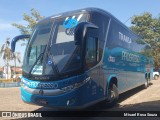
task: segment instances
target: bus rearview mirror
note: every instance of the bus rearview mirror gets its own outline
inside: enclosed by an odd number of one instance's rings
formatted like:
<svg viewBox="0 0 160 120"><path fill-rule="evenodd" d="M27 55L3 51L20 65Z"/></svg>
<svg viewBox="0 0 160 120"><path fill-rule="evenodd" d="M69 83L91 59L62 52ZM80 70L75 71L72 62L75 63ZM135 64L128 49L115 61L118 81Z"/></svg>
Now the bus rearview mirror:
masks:
<svg viewBox="0 0 160 120"><path fill-rule="evenodd" d="M83 45L84 43L84 41L88 28L98 29L98 26L97 26L92 23L86 22L82 22L78 24L75 29L74 34L75 45Z"/></svg>
<svg viewBox="0 0 160 120"><path fill-rule="evenodd" d="M30 38L30 35L26 35L28 34L24 35L20 35L13 38L11 44L11 48L12 52L16 52L15 51L16 42L20 40Z"/></svg>

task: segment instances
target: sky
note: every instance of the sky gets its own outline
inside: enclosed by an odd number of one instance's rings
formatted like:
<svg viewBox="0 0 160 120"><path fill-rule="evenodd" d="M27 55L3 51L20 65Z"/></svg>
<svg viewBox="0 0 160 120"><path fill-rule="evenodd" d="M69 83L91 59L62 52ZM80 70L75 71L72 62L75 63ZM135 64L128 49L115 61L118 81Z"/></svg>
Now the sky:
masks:
<svg viewBox="0 0 160 120"><path fill-rule="evenodd" d="M25 25L26 25L26 23L23 19L23 13L31 14L30 13L30 9L34 8L40 12L40 14L46 17L56 14L64 12L83 8L92 7L100 8L105 10L109 12L127 26L129 27L131 26L130 19L132 16L137 15L141 15L145 12L150 12L153 16L154 17L158 17L160 14L160 0L110 0L1 0L0 3L0 47L4 44L7 37L10 37L10 41L14 37L20 34L19 30L11 25L13 23L19 23ZM20 41L17 45L16 51L18 51L21 53L21 57L23 60L23 56L25 48L24 46L20 46L21 42ZM0 66L4 65L2 58L0 58Z"/></svg>

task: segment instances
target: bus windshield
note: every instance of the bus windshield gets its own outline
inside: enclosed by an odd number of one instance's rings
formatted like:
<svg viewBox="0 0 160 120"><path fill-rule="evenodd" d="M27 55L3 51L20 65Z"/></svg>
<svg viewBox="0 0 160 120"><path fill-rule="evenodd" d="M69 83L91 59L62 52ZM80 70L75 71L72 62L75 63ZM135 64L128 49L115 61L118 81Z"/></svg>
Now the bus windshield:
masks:
<svg viewBox="0 0 160 120"><path fill-rule="evenodd" d="M74 34L74 30L75 26L80 22L84 22L87 21L87 14L77 14L75 15L66 17L53 20L53 21L42 23L38 25L37 26L33 32L32 37L31 37L27 47L23 63L23 71L30 74L35 75L48 75L57 76L57 74L63 74L78 70L81 66L81 48L79 45L75 45ZM73 23L76 24L73 26L67 26L67 24L72 24L67 21L68 19L72 20L76 20L77 23Z"/></svg>

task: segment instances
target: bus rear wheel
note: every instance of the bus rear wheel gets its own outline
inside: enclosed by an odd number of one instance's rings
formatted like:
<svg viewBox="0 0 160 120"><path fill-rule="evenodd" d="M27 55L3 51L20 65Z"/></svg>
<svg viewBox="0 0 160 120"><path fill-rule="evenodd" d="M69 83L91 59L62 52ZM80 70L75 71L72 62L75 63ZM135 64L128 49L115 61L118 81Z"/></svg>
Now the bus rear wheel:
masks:
<svg viewBox="0 0 160 120"><path fill-rule="evenodd" d="M149 79L146 79L146 81L144 85L144 89L147 89L149 86Z"/></svg>
<svg viewBox="0 0 160 120"><path fill-rule="evenodd" d="M154 75L154 79L157 80L158 79L158 75Z"/></svg>
<svg viewBox="0 0 160 120"><path fill-rule="evenodd" d="M116 105L118 101L118 95L119 97L118 90L118 89L116 85L115 84L111 84L108 92L108 96L107 105L108 107L112 107Z"/></svg>

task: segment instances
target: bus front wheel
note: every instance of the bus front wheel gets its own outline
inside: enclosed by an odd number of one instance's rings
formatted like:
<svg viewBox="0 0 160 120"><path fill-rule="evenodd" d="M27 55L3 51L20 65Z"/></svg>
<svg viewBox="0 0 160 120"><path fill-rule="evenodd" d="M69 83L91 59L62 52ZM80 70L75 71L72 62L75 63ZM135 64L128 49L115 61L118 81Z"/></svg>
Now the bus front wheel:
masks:
<svg viewBox="0 0 160 120"><path fill-rule="evenodd" d="M115 84L111 84L109 89L108 94L107 106L111 107L115 106L118 101L118 95L119 97L118 90L118 89L116 85Z"/></svg>

